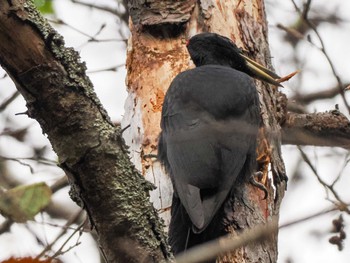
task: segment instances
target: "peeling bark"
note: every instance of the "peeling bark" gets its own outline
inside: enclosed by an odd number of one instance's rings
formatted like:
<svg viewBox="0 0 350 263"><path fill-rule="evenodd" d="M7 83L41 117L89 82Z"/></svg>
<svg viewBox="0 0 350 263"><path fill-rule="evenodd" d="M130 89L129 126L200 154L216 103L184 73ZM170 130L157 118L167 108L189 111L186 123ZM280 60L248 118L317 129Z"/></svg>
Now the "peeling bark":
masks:
<svg viewBox="0 0 350 263"><path fill-rule="evenodd" d="M132 26L133 37L129 40L127 66L128 73L127 80L127 85L129 89L129 96L125 107L128 114L124 116L122 123L123 127L130 125L130 129L126 130L123 135L127 143L130 147L131 157L136 166L146 178L156 185L157 189L151 193L151 199L156 208L165 211L170 207L172 188L169 177L165 176L158 162L152 158L148 158L149 155L156 154L158 139L160 128L159 122L161 113L161 108L165 92L171 81L179 72L185 70L188 66L189 59L186 50L185 43L185 39L157 39L149 34L143 34L139 32ZM167 223L169 219L169 212L160 214Z"/></svg>
<svg viewBox="0 0 350 263"><path fill-rule="evenodd" d="M132 36L129 42L127 67L128 71L127 83L129 91L129 98L125 108L133 111L123 119L123 126L131 125L124 135L132 150L132 157L140 171L159 188L150 195L156 206L160 211L167 211L161 215L168 221L172 193L169 178L159 166L156 160L142 157L156 153L160 119L159 105L172 79L180 72L193 66L189 59L185 45L187 39L198 32L205 31L215 32L230 38L251 57L261 63L271 68L270 56L267 40L267 27L263 1L200 0L196 2L195 7L186 9L188 13L182 15L186 22L176 36L166 31L172 27L162 26L166 23L178 23L178 21L168 21L166 16L162 18L156 14L153 20L154 24L144 27L145 20L140 19L140 14L149 12L148 1L131 1L131 5L136 5L145 11L131 12L131 30ZM257 81L257 86L260 99L263 124L259 146L259 169L265 173L262 181L269 190L268 200L262 200L263 195L262 191L247 184L243 189L245 200L236 200L231 208L234 224L229 226L229 231L234 235L236 231L267 222L274 216L278 216L280 203L284 195L286 179L280 148L281 143L280 110L278 99L278 91L272 87ZM221 258L218 262L277 262L277 235L268 241L247 246ZM171 13L173 1L162 1L162 9L168 7ZM162 35L154 34L154 28L162 27ZM268 169L271 165L272 176L268 175ZM269 130L274 131L274 136L270 136Z"/></svg>
<svg viewBox="0 0 350 263"><path fill-rule="evenodd" d="M30 1L0 1L0 64L8 73L27 102L28 116L37 120L48 137L59 158L59 164L68 176L72 188L71 193L73 199L86 209L93 227L97 232L102 250L108 262L157 262L171 258L157 213L149 201L149 191L153 188L136 170L129 160L120 129L114 126L94 93L91 82L85 74L86 66L79 61L78 53L71 49L65 48L63 39L45 20Z"/></svg>
<svg viewBox="0 0 350 263"><path fill-rule="evenodd" d="M175 24L184 23L188 21L191 15L191 12L195 5L196 0L167 0L163 1L151 0L131 0L127 2L131 18L134 25L142 26L152 25L171 24Z"/></svg>

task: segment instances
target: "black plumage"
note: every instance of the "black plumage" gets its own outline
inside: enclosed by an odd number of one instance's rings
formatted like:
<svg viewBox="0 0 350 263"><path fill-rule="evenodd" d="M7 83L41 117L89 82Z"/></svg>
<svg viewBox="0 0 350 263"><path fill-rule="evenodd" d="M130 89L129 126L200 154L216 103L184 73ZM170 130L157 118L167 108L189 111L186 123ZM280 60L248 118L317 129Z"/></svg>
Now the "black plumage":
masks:
<svg viewBox="0 0 350 263"><path fill-rule="evenodd" d="M225 233L223 221L225 214L224 205L230 202L240 184L247 181L252 175L256 167L256 139L260 121L258 96L254 82L249 75L261 78L275 84L277 76L243 56L233 42L227 38L213 33L203 33L190 38L187 48L196 68L178 74L172 82L164 100L161 122L162 131L159 138L158 157L170 175L174 189L171 219L169 230L169 241L174 253L176 254L190 247L217 237Z"/></svg>

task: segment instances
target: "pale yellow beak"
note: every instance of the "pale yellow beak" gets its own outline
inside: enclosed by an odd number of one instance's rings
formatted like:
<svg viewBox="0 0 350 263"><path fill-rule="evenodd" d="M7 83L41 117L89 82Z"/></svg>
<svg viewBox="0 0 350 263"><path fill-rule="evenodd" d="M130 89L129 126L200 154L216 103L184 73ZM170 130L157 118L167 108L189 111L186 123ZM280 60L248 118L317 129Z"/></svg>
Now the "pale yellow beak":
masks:
<svg viewBox="0 0 350 263"><path fill-rule="evenodd" d="M282 86L278 80L282 78L275 73L269 70L260 64L256 62L248 57L242 54L240 54L245 60L248 67L251 70L252 76L256 78L276 86Z"/></svg>

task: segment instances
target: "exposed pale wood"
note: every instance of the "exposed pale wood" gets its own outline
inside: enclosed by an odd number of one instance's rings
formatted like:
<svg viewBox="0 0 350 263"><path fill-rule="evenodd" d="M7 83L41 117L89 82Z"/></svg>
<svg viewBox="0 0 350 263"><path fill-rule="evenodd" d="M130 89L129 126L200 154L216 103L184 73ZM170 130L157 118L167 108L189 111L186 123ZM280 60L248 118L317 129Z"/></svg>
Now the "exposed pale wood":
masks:
<svg viewBox="0 0 350 263"><path fill-rule="evenodd" d="M140 15L149 12L149 7L142 1L130 1L131 5L137 5L138 13L131 13L131 30L132 36L129 41L127 66L128 72L127 82L129 93L126 109L130 112L124 117L123 126L131 125L130 129L126 130L124 137L130 146L132 159L145 177L158 186L152 195L152 200L158 209L167 210L162 215L168 223L172 192L169 179L159 166L155 159L142 159L146 154L156 154L157 138L159 133L160 113L162 99L172 79L180 72L193 66L189 60L185 46L186 40L198 32L205 31L215 32L230 38L240 47L244 49L250 57L271 68L270 56L267 40L267 27L263 1L202 0L197 2L193 10L187 9L190 13L182 14L186 18L175 35L170 31L174 28L166 24L168 19L165 15L162 20L159 15L166 5L171 9L172 1L161 1L164 5L155 11L156 5L152 6L152 11L155 15L154 24L145 26L145 20L140 19ZM261 131L259 159L260 163L260 168L264 173L262 180L269 190L269 196L267 200L262 200L263 195L262 191L247 184L244 189L246 201L236 200L228 217L234 218L235 225L231 225L230 231L233 232L263 223L279 213L279 206L284 194L286 177L280 150L281 141L279 120L281 113L278 104L278 92L274 87L270 87L257 82L261 104L262 118L264 127ZM220 262L275 262L277 258L277 236L269 241L244 247L232 254L222 258ZM270 136L267 130L273 130L274 136ZM268 174L269 166L272 172Z"/></svg>

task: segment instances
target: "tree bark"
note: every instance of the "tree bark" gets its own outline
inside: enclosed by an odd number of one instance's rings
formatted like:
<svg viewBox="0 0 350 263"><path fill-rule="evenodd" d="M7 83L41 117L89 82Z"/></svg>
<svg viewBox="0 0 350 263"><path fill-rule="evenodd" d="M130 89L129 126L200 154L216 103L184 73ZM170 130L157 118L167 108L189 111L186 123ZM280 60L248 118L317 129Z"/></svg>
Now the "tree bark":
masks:
<svg viewBox="0 0 350 263"><path fill-rule="evenodd" d="M285 123L283 125L283 144L306 145L340 147L347 149L350 149L350 121L342 114L337 110L333 110L333 111L321 113L303 114L288 113Z"/></svg>
<svg viewBox="0 0 350 263"><path fill-rule="evenodd" d="M172 191L169 178L164 172L157 161L149 156L156 154L158 139L161 107L165 93L172 79L180 72L194 66L190 60L185 46L187 39L199 32L204 31L215 32L230 38L240 47L247 51L248 55L259 62L271 68L270 57L267 40L267 27L263 1L259 0L251 1L212 1L208 0L196 1L147 1L135 0L129 2L129 9L131 17L130 27L132 35L129 40L127 66L128 71L127 80L129 95L126 105L126 111L130 113L125 115L122 126L131 126L123 135L131 149L132 160L145 177L153 182L158 187L151 195L153 202L160 211L163 218L168 222L170 215L171 197ZM280 108L277 89L257 81L257 87L260 97L263 126L260 133L259 144L259 169L264 175L261 181L269 189L269 197L263 201L263 193L258 189L247 184L244 190L247 201L235 200L232 209L232 216L236 224L230 226L229 232L233 235L241 230L270 221L272 217L278 216L280 203L284 195L286 180L285 172L280 150L281 140L281 129L279 122L285 113L284 109ZM261 243L252 244L220 258L218 262L277 262L277 233L272 238ZM268 167L272 167L269 175Z"/></svg>
<svg viewBox="0 0 350 263"><path fill-rule="evenodd" d="M122 130L114 126L94 93L91 82L85 74L85 64L80 62L78 54L73 49L65 48L63 39L45 20L35 8L31 1L13 1L0 1L0 64L8 73L27 102L28 116L37 120L50 141L59 158L59 165L67 174L72 187L71 194L72 198L86 209L93 228L96 230L102 250L108 262L157 262L171 258L157 213L149 201L149 190L153 188L135 169L131 163L127 154L127 149L121 137Z"/></svg>

